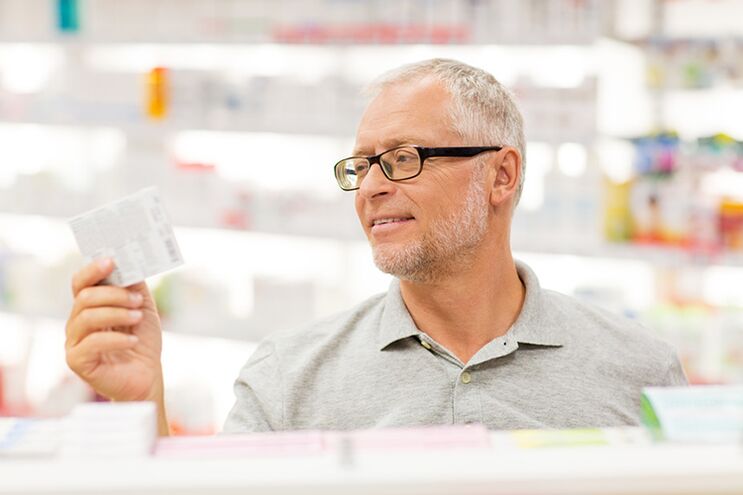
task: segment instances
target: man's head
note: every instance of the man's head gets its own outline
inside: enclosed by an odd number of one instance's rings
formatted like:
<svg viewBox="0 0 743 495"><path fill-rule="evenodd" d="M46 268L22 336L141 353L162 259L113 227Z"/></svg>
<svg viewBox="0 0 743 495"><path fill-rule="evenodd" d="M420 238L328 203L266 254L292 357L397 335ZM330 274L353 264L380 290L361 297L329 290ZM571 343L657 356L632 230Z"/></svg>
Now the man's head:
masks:
<svg viewBox="0 0 743 495"><path fill-rule="evenodd" d="M507 90L488 73L455 61L436 59L402 67L385 74L368 88L372 98L359 125L354 156L373 156L400 145L416 145L425 147L504 146L503 150L489 150L474 156L433 156L425 159L419 176L403 181L389 181L382 172L382 163L368 168L355 197L357 213L373 248L375 261L379 268L400 278L416 281L431 281L443 277L473 257L480 255L486 239L507 239L511 213L518 201L523 183L524 140L521 116ZM495 223L505 233L491 232Z"/></svg>

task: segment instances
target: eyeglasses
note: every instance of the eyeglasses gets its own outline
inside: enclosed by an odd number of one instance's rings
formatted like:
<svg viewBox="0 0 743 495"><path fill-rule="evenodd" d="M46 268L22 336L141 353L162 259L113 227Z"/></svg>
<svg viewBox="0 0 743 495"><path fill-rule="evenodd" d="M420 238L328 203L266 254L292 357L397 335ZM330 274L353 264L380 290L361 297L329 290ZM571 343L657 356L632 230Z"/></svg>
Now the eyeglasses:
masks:
<svg viewBox="0 0 743 495"><path fill-rule="evenodd" d="M500 151L503 146L451 147L439 147L433 148L408 145L393 148L377 155L366 157L349 157L337 162L334 167L335 176L339 186L345 191L358 190L362 181L369 172L372 165L379 164L380 168L387 179L391 181L400 181L415 178L421 173L424 161L428 158L437 157L472 157L487 151Z"/></svg>

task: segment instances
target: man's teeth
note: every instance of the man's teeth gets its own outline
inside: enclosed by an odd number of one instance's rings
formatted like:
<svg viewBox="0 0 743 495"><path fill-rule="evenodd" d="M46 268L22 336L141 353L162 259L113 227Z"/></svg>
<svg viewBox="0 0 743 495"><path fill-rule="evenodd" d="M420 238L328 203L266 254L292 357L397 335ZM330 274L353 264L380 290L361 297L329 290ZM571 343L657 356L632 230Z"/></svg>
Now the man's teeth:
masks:
<svg viewBox="0 0 743 495"><path fill-rule="evenodd" d="M404 221L409 219L407 218L389 218L387 219L382 219L376 220L374 221L374 225L378 225L383 224L400 221Z"/></svg>

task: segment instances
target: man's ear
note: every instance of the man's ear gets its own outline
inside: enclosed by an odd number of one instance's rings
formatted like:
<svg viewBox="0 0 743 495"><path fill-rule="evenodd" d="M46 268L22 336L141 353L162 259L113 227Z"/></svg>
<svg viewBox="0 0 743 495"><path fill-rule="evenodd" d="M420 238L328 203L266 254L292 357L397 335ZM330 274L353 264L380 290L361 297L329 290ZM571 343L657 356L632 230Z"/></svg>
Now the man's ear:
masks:
<svg viewBox="0 0 743 495"><path fill-rule="evenodd" d="M491 169L491 181L490 202L492 206L496 207L500 206L515 195L518 188L519 178L522 172L521 165L521 157L519 152L514 148L510 147L506 147L497 153Z"/></svg>

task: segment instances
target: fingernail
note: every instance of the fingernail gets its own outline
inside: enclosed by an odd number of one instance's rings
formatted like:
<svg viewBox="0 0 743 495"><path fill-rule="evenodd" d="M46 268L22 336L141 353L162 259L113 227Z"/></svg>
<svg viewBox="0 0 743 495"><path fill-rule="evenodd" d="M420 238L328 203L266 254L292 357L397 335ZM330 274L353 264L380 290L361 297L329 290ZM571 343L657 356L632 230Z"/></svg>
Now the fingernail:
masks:
<svg viewBox="0 0 743 495"><path fill-rule="evenodd" d="M103 270L105 270L109 268L111 264L111 260L109 258L105 258L97 261L99 267Z"/></svg>
<svg viewBox="0 0 743 495"><path fill-rule="evenodd" d="M137 292L130 292L129 295L130 301L135 304L139 304L142 302L143 298L141 294Z"/></svg>
<svg viewBox="0 0 743 495"><path fill-rule="evenodd" d="M134 320L137 320L141 318L142 316L142 311L136 310L130 310L129 313L129 317Z"/></svg>

